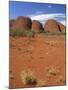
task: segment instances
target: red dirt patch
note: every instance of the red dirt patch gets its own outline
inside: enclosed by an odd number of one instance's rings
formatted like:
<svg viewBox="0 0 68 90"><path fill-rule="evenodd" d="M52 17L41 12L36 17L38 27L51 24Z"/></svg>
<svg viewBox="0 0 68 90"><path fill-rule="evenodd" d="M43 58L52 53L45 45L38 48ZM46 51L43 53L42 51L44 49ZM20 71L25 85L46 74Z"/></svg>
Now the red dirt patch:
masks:
<svg viewBox="0 0 68 90"><path fill-rule="evenodd" d="M10 79L10 86L8 87L13 88L18 88L27 87L27 85L24 85L21 80L21 77L20 76L22 71L30 69L28 70L32 70L30 71L34 72L35 77L38 79L46 81L46 86L63 85L65 85L65 36L63 35L58 36L58 35L51 36L43 35L39 35L35 36L35 38L27 37L10 37L10 76L11 74ZM31 87L30 85L29 87Z"/></svg>

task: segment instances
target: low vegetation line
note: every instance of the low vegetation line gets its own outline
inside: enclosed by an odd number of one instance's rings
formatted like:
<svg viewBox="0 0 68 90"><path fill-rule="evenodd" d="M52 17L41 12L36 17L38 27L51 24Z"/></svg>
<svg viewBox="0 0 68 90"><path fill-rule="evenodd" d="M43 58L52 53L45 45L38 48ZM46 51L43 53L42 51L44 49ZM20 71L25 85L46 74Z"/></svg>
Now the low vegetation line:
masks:
<svg viewBox="0 0 68 90"><path fill-rule="evenodd" d="M12 37L19 36L23 36L23 37L27 36L32 37L36 37L34 36L38 34L51 35L66 35L66 33L64 32L50 32L44 31L40 32L36 32L28 30L10 30L10 36L14 36Z"/></svg>

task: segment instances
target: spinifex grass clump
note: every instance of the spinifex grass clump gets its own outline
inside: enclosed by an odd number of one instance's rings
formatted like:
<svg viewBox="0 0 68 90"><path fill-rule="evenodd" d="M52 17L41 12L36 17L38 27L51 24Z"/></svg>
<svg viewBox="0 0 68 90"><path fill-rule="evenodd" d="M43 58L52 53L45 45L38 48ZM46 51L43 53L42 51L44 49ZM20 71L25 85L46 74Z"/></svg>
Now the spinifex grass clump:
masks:
<svg viewBox="0 0 68 90"><path fill-rule="evenodd" d="M46 86L46 81L42 80L38 80L37 83L36 87L37 86L38 87L42 87Z"/></svg>
<svg viewBox="0 0 68 90"><path fill-rule="evenodd" d="M46 86L46 82L44 80L40 80L36 78L33 72L29 70L25 70L27 71L23 71L21 74L21 80L25 86L26 85L37 87Z"/></svg>
<svg viewBox="0 0 68 90"><path fill-rule="evenodd" d="M35 32L34 31L26 30L10 30L10 36L14 36L12 37L17 36L25 36L34 37L35 36Z"/></svg>
<svg viewBox="0 0 68 90"><path fill-rule="evenodd" d="M56 67L50 66L52 67L49 67L47 71L48 71L48 75L49 77L52 76L56 76L59 72L59 71Z"/></svg>
<svg viewBox="0 0 68 90"><path fill-rule="evenodd" d="M21 77L22 81L25 85L29 85L36 86L37 82L37 81L33 73L34 72L32 72L29 70L25 71L24 70L21 74Z"/></svg>

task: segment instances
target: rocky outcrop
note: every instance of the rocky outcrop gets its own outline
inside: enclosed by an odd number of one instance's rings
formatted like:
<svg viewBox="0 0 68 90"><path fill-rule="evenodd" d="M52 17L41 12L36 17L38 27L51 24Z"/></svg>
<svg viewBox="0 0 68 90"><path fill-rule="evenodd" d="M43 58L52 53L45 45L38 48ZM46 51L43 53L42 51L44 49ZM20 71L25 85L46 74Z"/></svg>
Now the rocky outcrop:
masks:
<svg viewBox="0 0 68 90"><path fill-rule="evenodd" d="M23 16L19 16L16 20L14 27L15 29L24 30L30 30L31 29L31 25L32 25L31 19L28 18Z"/></svg>
<svg viewBox="0 0 68 90"><path fill-rule="evenodd" d="M66 27L64 25L56 21L57 20L50 19L45 22L44 27L43 26L39 21L35 20L31 21L31 19L27 17L21 16L19 16L19 18L18 16L16 20L11 20L9 21L9 25L11 30L31 30L37 32L47 31L50 32L65 32L66 30L65 31Z"/></svg>
<svg viewBox="0 0 68 90"><path fill-rule="evenodd" d="M57 22L56 20L50 19L51 20L47 20L44 26L44 30L46 31L53 32L62 32L64 28L64 25Z"/></svg>
<svg viewBox="0 0 68 90"><path fill-rule="evenodd" d="M33 20L32 23L32 31L39 32L39 31L43 31L43 27L41 23L39 21L35 20Z"/></svg>

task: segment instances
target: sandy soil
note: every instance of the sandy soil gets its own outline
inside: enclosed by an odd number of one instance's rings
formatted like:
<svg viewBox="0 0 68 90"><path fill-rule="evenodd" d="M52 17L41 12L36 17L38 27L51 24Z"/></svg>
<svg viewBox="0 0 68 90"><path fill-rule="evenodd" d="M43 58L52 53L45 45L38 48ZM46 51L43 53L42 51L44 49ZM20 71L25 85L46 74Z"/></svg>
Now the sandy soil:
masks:
<svg viewBox="0 0 68 90"><path fill-rule="evenodd" d="M65 85L65 63L66 65L65 59L66 61L65 56L65 36L63 35L51 35L53 36L47 35L49 36L45 35L38 35L36 36L34 37L36 38L22 37L10 37L10 72L11 78L9 78L10 82L10 83L9 87L12 88L17 88L26 87L28 86L24 85L21 79L21 75L22 71L30 69L28 70L31 70L33 72L34 72L35 77L38 79L46 81L46 86L52 86L61 85ZM53 72L56 72L56 75L50 75L52 74L48 71L52 69L52 68L54 69ZM29 87L31 87L30 85Z"/></svg>

